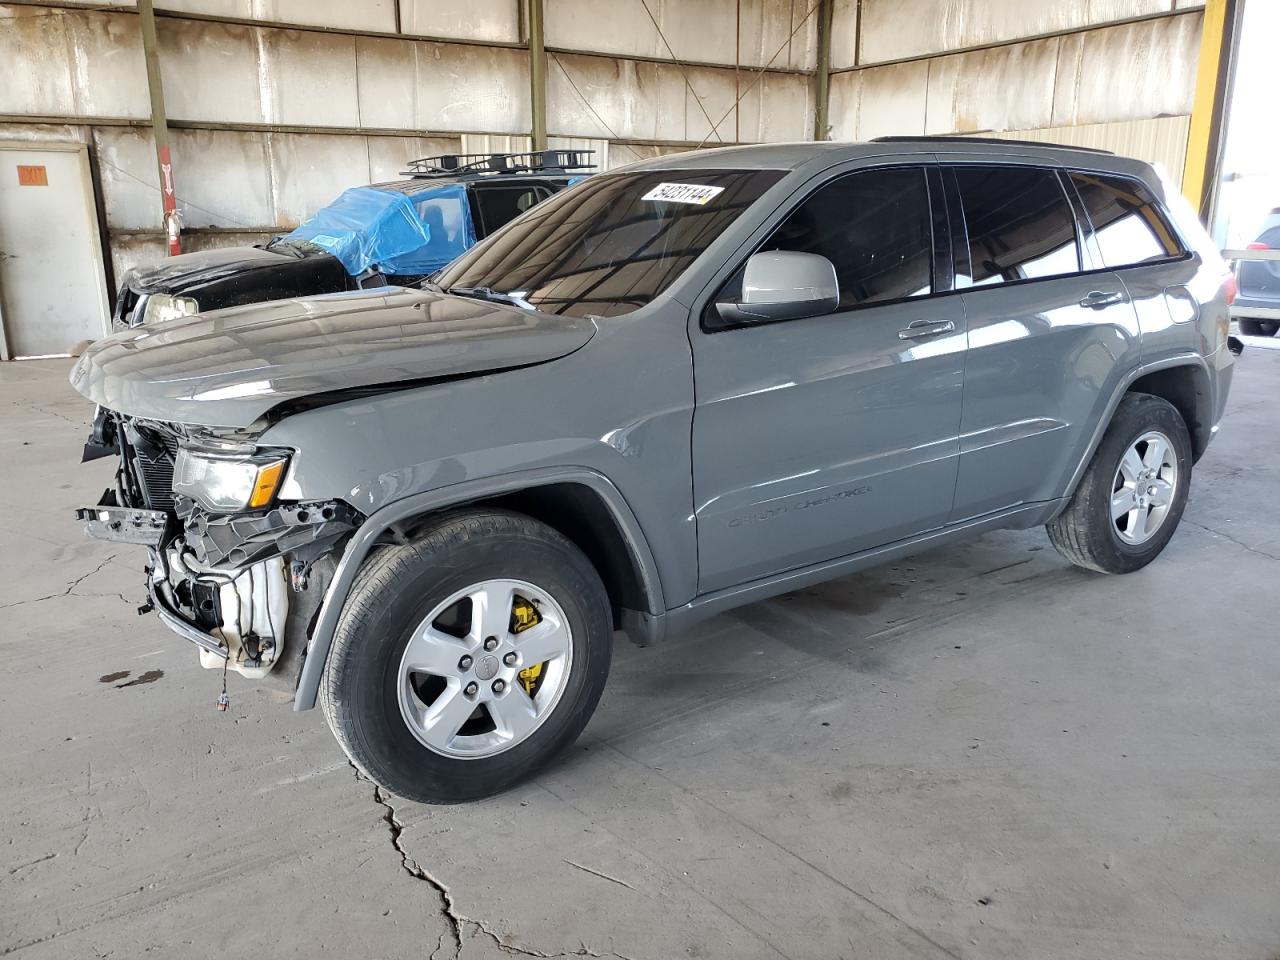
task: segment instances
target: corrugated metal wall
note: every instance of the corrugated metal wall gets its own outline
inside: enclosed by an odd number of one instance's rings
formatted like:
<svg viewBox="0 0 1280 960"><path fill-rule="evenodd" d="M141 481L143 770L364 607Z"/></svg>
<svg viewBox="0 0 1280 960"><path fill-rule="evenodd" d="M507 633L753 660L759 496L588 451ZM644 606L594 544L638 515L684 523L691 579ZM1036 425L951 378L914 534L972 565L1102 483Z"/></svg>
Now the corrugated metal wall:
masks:
<svg viewBox="0 0 1280 960"><path fill-rule="evenodd" d="M1163 163L1177 177L1181 177L1198 54L1203 4L1176 0L1094 0L1072 3L1061 0L860 0L839 0L835 24L830 114L832 139L865 139L888 134L996 134L1101 147Z"/></svg>
<svg viewBox="0 0 1280 960"><path fill-rule="evenodd" d="M293 226L348 185L394 177L409 158L440 152L529 148L529 65L520 0L162 0L157 27L186 248L247 242ZM1195 3L1177 0L834 0L830 123L833 139L862 139L888 133L1018 132L1032 138L1090 143L1158 160L1180 175L1201 19ZM548 122L551 145L592 147L605 167L707 143L806 139L812 136L817 37L816 0L545 0ZM163 255L159 197L138 21L128 2L81 4L0 3L0 62L8 66L0 92L0 138L83 141L93 145L116 269Z"/></svg>
<svg viewBox="0 0 1280 960"><path fill-rule="evenodd" d="M1022 139L1104 149L1125 155L1143 158L1162 167L1175 183L1180 181L1183 168L1185 164L1190 117L1185 115L1091 124L1010 131L1009 136Z"/></svg>
<svg viewBox="0 0 1280 960"><path fill-rule="evenodd" d="M295 225L347 185L391 178L413 157L449 151L528 149L530 79L519 0L160 0L157 30L186 248L243 243ZM604 167L708 142L804 138L812 130L812 73L816 59L816 20L803 2L781 0L547 0L548 126L552 146L580 145L595 149ZM12 66L0 91L0 138L85 141L95 148L116 270L163 255L158 180L148 122L149 106L137 17L126 9L89 9L67 4L0 4L0 62Z"/></svg>

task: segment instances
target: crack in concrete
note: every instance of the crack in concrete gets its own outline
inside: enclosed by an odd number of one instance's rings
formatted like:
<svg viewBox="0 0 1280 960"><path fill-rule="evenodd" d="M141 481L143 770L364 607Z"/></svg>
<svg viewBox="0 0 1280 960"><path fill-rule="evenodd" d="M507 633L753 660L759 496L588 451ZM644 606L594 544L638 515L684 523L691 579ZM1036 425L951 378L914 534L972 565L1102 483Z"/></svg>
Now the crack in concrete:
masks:
<svg viewBox="0 0 1280 960"><path fill-rule="evenodd" d="M1223 538L1247 551L1274 561L1280 561L1280 556L1261 550L1239 540L1227 533L1189 519L1184 516L1182 521L1205 531Z"/></svg>
<svg viewBox="0 0 1280 960"><path fill-rule="evenodd" d="M64 597L72 595L79 584L101 571L119 555L112 554L87 573L69 582L64 590L43 596L0 605L0 610ZM120 593L112 594L74 594L83 598L98 598L117 597L126 603L132 603Z"/></svg>
<svg viewBox="0 0 1280 960"><path fill-rule="evenodd" d="M401 869L411 877L430 886L440 901L441 913L449 926L449 938L452 942L453 950L450 960L460 960L466 943L477 936L484 936L501 952L514 956L535 958L539 960L559 960L563 958L615 958L619 960L632 960L624 955L613 952L603 953L595 951L583 944L577 951L550 953L514 944L489 927L486 922L466 915L458 910L449 887L420 865L404 846L402 840L403 825L381 787L373 783L373 798L383 809L382 820L387 824L391 845L399 856ZM445 945L446 937L442 935L436 949L430 955L429 960L434 960ZM357 780L372 783L352 762L351 765Z"/></svg>
<svg viewBox="0 0 1280 960"><path fill-rule="evenodd" d="M53 859L58 856L58 852L52 852L45 855L10 868L7 873L11 876L25 869Z"/></svg>
<svg viewBox="0 0 1280 960"><path fill-rule="evenodd" d="M16 406L24 406L32 412L59 419L78 426L90 426L93 421L73 418L53 410L47 409L34 401L16 400L11 403Z"/></svg>

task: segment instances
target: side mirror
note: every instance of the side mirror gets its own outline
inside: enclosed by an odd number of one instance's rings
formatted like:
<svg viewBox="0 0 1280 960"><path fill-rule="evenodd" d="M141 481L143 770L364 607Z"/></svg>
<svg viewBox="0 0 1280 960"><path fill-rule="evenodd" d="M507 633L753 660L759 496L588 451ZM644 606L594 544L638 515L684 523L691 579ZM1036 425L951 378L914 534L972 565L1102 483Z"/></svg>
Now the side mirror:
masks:
<svg viewBox="0 0 1280 960"><path fill-rule="evenodd" d="M722 320L731 324L754 323L819 316L833 311L839 306L839 288L834 266L826 257L816 254L788 251L757 252L748 259L744 270L741 300L721 300L716 302L715 309Z"/></svg>

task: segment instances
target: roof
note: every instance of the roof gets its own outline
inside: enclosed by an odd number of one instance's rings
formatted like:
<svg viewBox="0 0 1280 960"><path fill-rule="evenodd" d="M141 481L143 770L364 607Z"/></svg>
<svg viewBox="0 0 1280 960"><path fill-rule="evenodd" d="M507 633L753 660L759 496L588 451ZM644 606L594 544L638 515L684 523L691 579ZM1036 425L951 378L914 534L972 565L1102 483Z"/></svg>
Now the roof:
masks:
<svg viewBox="0 0 1280 960"><path fill-rule="evenodd" d="M696 150L638 161L624 167L629 171L674 169L759 169L794 170L807 166L823 168L845 161L885 155L912 155L964 154L997 157L1036 157L1053 162L1134 173L1147 165L1102 151L1050 143L979 137L921 137L886 137L864 142L811 141L742 145Z"/></svg>
<svg viewBox="0 0 1280 960"><path fill-rule="evenodd" d="M956 135L914 136L895 135L872 138L871 143L927 143L939 148L957 143L964 144L981 144L1020 148L1027 147L1046 147L1058 150L1079 151L1095 154L1114 155L1112 151L1089 147L1005 138Z"/></svg>
<svg viewBox="0 0 1280 960"><path fill-rule="evenodd" d="M407 179L407 180L370 184L369 188L388 192L392 192L413 195L437 189L441 186L456 182L456 180L437 180Z"/></svg>

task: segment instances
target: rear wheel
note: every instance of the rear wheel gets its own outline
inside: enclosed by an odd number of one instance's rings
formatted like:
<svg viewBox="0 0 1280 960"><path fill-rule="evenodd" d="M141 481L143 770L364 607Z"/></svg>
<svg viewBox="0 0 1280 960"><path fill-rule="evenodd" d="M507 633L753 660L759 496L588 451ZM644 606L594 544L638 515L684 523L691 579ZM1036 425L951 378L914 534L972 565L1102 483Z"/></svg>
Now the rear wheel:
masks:
<svg viewBox="0 0 1280 960"><path fill-rule="evenodd" d="M1177 409L1161 398L1139 392L1125 395L1067 508L1046 526L1052 544L1073 564L1099 572L1122 573L1134 571L1153 561L1173 535L1185 507L1191 472L1191 447L1187 428Z"/></svg>
<svg viewBox="0 0 1280 960"><path fill-rule="evenodd" d="M323 707L332 730L352 761L376 782L403 797L429 803L459 802L495 794L539 768L581 733L603 690L611 655L612 621L606 593L596 571L577 547L555 531L527 517L501 510L448 516L411 544L384 549L361 572L339 620L321 693Z"/></svg>
<svg viewBox="0 0 1280 960"><path fill-rule="evenodd" d="M1237 323L1242 334L1251 336L1268 337L1274 336L1280 328L1280 322L1251 319L1239 319Z"/></svg>

